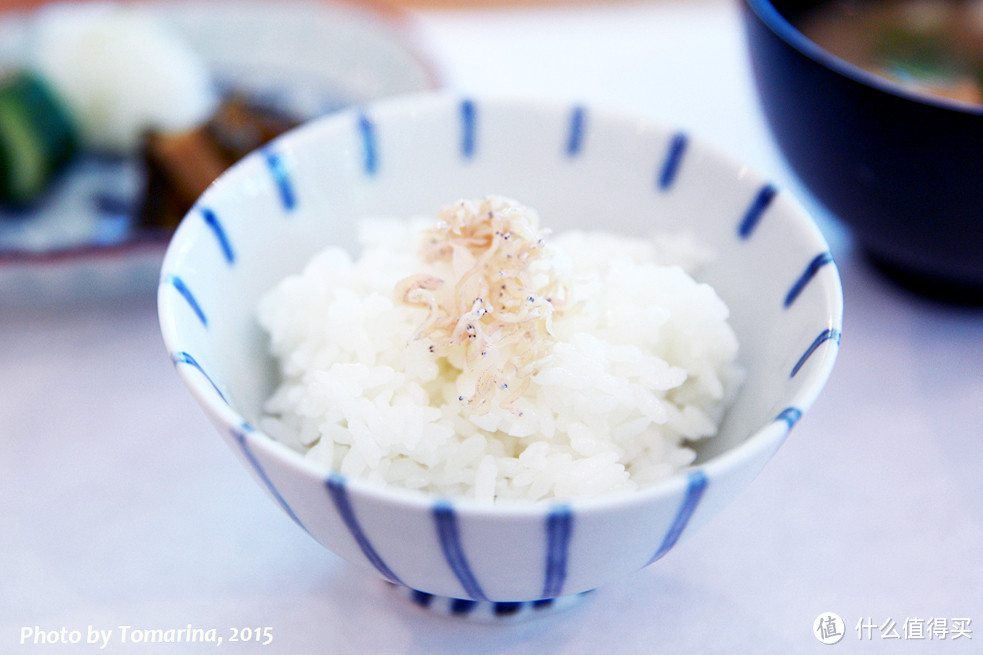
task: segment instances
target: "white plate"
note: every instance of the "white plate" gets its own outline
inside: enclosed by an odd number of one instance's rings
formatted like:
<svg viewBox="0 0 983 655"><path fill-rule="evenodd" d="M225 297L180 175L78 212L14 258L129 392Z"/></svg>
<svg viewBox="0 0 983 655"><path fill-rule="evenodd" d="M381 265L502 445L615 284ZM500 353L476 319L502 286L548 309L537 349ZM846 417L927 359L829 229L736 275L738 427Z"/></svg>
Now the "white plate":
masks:
<svg viewBox="0 0 983 655"><path fill-rule="evenodd" d="M433 69L414 47L407 19L395 10L375 8L371 5L313 0L151 0L143 4L173 26L209 65L218 84L270 99L304 120L341 108L387 96L437 87ZM0 208L0 269L19 264L67 264L77 260L128 257L162 247L169 235L141 230L132 218L132 209L140 193L142 176L136 161L114 160L82 155L56 183L37 207L17 213ZM0 73L15 67L23 60L31 16L30 12L9 13L0 20Z"/></svg>

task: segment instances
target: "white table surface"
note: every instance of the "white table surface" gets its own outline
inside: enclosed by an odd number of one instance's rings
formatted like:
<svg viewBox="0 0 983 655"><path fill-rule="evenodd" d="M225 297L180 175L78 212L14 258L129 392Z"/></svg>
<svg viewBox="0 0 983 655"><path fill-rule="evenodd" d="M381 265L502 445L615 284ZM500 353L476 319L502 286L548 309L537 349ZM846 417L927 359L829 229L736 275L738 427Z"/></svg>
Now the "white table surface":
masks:
<svg viewBox="0 0 983 655"><path fill-rule="evenodd" d="M115 631L107 652L209 653L210 644L165 644L155 648L119 642L120 625L143 629L214 628L227 638L232 627L271 627L273 644L222 644L220 653L797 653L832 648L844 652L983 652L983 312L941 306L907 295L872 273L843 230L805 197L830 242L844 281L846 310L841 356L825 392L762 474L727 510L652 567L602 588L569 611L522 624L489 627L432 616L324 550L285 517L233 458L178 380L158 334L153 276L137 277L109 293L93 274L62 264L43 274L73 280L71 293L50 294L47 286L27 278L0 293L0 652L97 652L98 646L20 644L24 628L87 633L88 627ZM689 131L769 174L777 184L802 193L770 142L751 87L736 0L665 0L574 8L445 10L416 13L420 39L451 85L467 92L503 92L570 99L632 111ZM906 620L913 628L932 619L970 619L969 635L902 644ZM824 646L811 633L815 617L831 610L844 618L848 632L838 646ZM857 621L876 624L858 637ZM902 639L890 638L889 620Z"/></svg>

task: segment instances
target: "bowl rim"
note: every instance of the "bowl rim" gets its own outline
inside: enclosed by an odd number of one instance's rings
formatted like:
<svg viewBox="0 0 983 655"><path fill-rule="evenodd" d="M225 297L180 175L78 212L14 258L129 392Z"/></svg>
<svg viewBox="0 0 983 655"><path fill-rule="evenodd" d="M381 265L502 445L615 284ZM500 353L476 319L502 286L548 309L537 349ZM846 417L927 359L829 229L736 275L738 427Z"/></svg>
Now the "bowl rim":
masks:
<svg viewBox="0 0 983 655"><path fill-rule="evenodd" d="M807 37L780 12L772 0L743 0L745 6L756 15L760 22L774 34L803 55L829 70L862 85L917 105L971 115L983 115L983 105L949 98L935 94L915 90L908 86L868 71L826 50Z"/></svg>
<svg viewBox="0 0 983 655"><path fill-rule="evenodd" d="M179 376L225 437L247 439L250 448L258 447L300 476L326 481L332 476L341 476L347 488L362 497L415 510L431 510L435 502L446 501L468 516L539 517L561 504L581 514L649 504L658 500L683 495L693 470L705 471L711 481L722 473L739 470L747 463L763 457L765 462L778 450L800 417L814 404L831 375L839 352L839 337L834 346L813 353L804 383L787 404L802 413L793 422L776 415L748 431L743 440L706 460L683 467L666 478L632 490L610 492L592 497L541 499L497 499L492 503L469 497L414 490L340 474L271 437L250 422L228 402L206 374L192 366L175 366ZM277 141L303 139L319 133L318 125L326 121L346 121L357 111L371 111L375 108L404 111L408 115L445 108L448 103L459 103L465 96L445 91L425 91L374 101L356 108L347 108L304 124L278 137ZM669 126L649 116L599 105L492 94L470 94L465 97L479 103L533 112L556 111L579 104L608 120L652 127L665 131ZM178 304L174 294L168 292L165 277L171 274L174 260L182 256L184 238L192 232L182 224L177 227L164 254L157 296L160 330L169 355L179 352L175 322L168 320L170 309ZM832 273L816 279L822 285L826 314L826 329L841 333L844 306L841 276L834 260L829 267ZM799 232L826 253L830 250L818 225L797 198L784 191L789 211L796 216ZM742 161L696 135L690 135L713 160L746 172L750 170ZM234 165L205 191L206 195L223 186L232 171L243 168L248 156Z"/></svg>

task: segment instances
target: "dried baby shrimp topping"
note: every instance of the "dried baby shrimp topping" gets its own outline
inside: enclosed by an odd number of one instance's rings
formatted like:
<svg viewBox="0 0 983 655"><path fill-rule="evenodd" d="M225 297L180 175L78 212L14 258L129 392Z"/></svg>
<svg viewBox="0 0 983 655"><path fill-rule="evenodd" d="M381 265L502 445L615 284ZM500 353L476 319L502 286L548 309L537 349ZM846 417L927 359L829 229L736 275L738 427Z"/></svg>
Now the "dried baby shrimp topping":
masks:
<svg viewBox="0 0 983 655"><path fill-rule="evenodd" d="M555 341L550 329L554 312L562 309L566 286L557 274L534 211L509 199L493 196L474 201L464 200L440 210L438 225L427 232L419 253L422 260L430 264L444 263L441 269L451 271L445 278L427 272L402 279L393 291L398 302L427 309L429 313L414 338L430 340L430 351L462 371L468 389L458 398L477 414L489 411L495 404L521 415L515 404L529 384L530 378L541 370Z"/></svg>

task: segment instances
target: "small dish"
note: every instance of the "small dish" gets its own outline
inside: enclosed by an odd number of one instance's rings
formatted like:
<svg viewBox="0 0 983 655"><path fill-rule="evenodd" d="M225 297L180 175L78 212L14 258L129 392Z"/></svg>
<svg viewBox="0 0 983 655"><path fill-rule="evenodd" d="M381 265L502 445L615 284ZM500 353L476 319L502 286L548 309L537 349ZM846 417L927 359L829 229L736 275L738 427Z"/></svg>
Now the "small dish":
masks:
<svg viewBox="0 0 983 655"><path fill-rule="evenodd" d="M148 0L140 5L178 33L211 69L219 89L232 89L282 109L301 120L390 95L435 88L437 81L433 68L418 51L405 17L398 10L330 0L249 1ZM141 257L149 248L164 248L171 231L143 227L133 218L144 178L138 162L127 158L82 154L37 205L26 210L0 209L0 269L17 264L38 265L70 262L82 258L101 261L136 254ZM0 17L0 72L16 68L25 56L33 11L7 12Z"/></svg>

